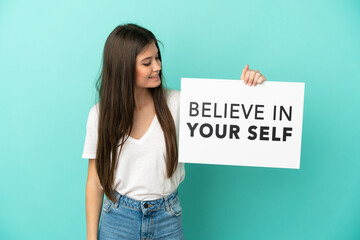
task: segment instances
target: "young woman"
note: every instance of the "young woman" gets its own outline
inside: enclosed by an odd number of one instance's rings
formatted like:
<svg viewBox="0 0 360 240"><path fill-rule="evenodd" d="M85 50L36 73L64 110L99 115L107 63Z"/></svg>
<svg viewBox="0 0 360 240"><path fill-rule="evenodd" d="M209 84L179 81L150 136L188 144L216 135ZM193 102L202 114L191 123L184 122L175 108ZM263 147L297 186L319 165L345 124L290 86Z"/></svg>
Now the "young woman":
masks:
<svg viewBox="0 0 360 240"><path fill-rule="evenodd" d="M99 102L92 107L88 117L86 138L82 157L89 160L86 194L87 239L183 239L182 214L177 188L185 176L184 164L177 161L178 154L177 141L179 118L179 101L180 95L178 91L165 89L162 82L163 78L161 64L161 56L156 37L150 31L135 24L127 24L116 27L109 35L104 46L102 72L97 84L97 88L99 95ZM250 70L247 64L240 77L246 84L254 86L266 80L258 71ZM104 193L106 197L103 204Z"/></svg>

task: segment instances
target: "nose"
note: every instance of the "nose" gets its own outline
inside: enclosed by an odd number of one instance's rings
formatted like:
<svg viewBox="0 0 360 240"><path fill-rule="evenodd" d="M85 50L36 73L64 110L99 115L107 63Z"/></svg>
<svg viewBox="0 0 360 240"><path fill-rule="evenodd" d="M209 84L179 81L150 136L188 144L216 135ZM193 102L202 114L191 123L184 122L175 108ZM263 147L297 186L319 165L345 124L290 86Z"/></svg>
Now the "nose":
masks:
<svg viewBox="0 0 360 240"><path fill-rule="evenodd" d="M153 70L154 72L162 70L161 69L161 62L159 61L154 61Z"/></svg>

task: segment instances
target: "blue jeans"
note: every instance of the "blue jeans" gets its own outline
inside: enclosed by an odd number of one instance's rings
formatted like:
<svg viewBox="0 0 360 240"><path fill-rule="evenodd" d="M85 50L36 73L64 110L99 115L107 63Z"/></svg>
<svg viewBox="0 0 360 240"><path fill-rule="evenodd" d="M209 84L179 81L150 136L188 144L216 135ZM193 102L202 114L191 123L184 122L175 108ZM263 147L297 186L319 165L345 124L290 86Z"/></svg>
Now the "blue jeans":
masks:
<svg viewBox="0 0 360 240"><path fill-rule="evenodd" d="M160 199L149 201L139 201L129 198L114 191L116 198L115 202L110 201L109 199L105 198L103 206L98 234L98 239L101 240L130 239L135 240L180 240L184 239L182 223L182 211L177 190L172 193Z"/></svg>

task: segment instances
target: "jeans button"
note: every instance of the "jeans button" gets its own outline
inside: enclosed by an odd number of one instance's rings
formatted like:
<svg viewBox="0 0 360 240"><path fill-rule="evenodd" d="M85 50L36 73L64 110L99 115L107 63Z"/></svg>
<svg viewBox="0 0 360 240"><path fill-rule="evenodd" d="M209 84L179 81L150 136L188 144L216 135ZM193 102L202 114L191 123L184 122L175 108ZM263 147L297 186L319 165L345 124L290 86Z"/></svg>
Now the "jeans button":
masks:
<svg viewBox="0 0 360 240"><path fill-rule="evenodd" d="M144 205L145 208L148 208L148 204L146 202Z"/></svg>

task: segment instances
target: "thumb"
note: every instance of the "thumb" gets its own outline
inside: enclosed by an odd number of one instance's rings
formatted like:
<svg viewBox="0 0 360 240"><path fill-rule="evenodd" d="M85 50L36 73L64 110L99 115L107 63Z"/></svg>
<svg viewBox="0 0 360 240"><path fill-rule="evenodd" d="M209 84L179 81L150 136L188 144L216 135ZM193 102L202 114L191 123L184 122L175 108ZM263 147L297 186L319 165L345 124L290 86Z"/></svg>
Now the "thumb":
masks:
<svg viewBox="0 0 360 240"><path fill-rule="evenodd" d="M245 75L246 73L249 69L249 65L247 63L245 67L243 70L241 75L240 80L244 80Z"/></svg>

